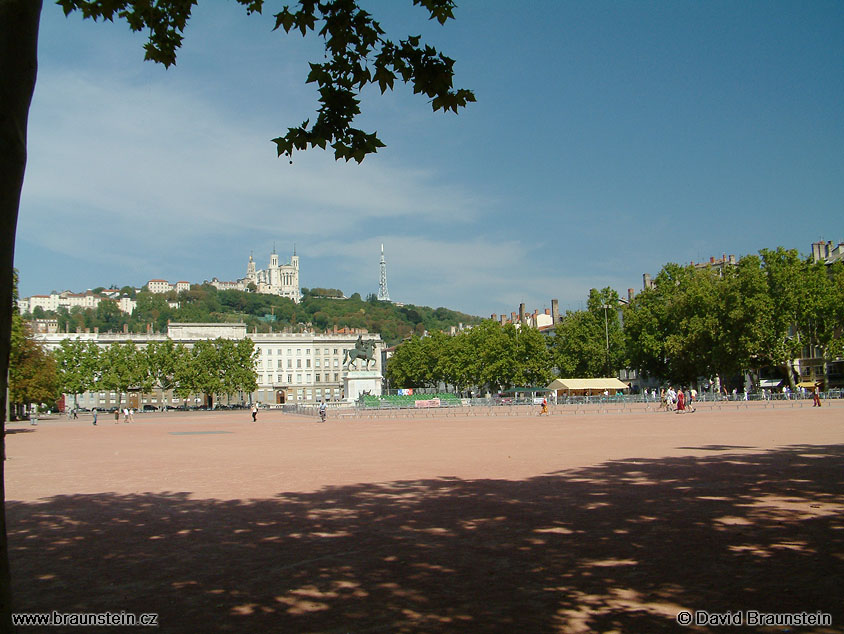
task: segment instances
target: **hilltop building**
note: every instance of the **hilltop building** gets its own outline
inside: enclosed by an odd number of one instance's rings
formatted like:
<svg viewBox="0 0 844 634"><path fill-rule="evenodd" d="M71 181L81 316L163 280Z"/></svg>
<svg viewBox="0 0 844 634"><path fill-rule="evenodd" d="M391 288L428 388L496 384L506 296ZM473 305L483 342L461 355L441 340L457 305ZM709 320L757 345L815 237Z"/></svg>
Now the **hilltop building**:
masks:
<svg viewBox="0 0 844 634"><path fill-rule="evenodd" d="M301 302L301 293L299 283L299 259L294 248L293 256L284 264L279 264L279 257L274 247L270 257L268 268L264 269L257 269L252 253L249 257L246 276L236 281L222 281L215 277L208 283L219 290L235 290L246 291L251 289L258 293L277 295L290 298L296 303Z"/></svg>
<svg viewBox="0 0 844 634"><path fill-rule="evenodd" d="M279 265L279 257L274 247L270 258L268 269L256 270L254 259L250 253L246 277L242 281L247 288L250 283L254 284L258 293L271 294L287 297L298 303L301 299L299 281L299 259L294 248L293 255L287 263Z"/></svg>
<svg viewBox="0 0 844 634"><path fill-rule="evenodd" d="M150 293L154 293L159 294L174 291L178 293L190 290L190 283L186 281L180 281L173 284L169 283L167 280L159 279L152 279L154 280L149 280L146 286Z"/></svg>
<svg viewBox="0 0 844 634"><path fill-rule="evenodd" d="M45 311L57 311L60 307L69 310L77 306L83 309L96 309L102 299L113 299L121 311L132 315L136 306L136 301L128 297L117 294L113 298L99 296L91 291L78 294L67 291L59 293L52 293L48 295L34 295L30 297L22 298L17 302L21 314L32 313L37 307Z"/></svg>

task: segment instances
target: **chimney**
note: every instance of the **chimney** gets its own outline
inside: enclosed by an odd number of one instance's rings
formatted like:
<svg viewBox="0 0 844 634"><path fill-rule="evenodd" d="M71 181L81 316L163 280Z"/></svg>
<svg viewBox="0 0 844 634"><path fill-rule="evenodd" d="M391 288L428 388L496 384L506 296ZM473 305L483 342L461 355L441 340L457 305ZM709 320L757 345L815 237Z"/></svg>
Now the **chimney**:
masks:
<svg viewBox="0 0 844 634"><path fill-rule="evenodd" d="M511 323L515 323L516 322L517 314L516 312L511 312Z"/></svg>
<svg viewBox="0 0 844 634"><path fill-rule="evenodd" d="M546 308L544 309L544 313L546 316L550 316L551 314L551 313L550 309Z"/></svg>
<svg viewBox="0 0 844 634"><path fill-rule="evenodd" d="M497 319L497 314L492 313L490 318L492 321L496 321Z"/></svg>
<svg viewBox="0 0 844 634"><path fill-rule="evenodd" d="M634 298L635 294L634 289L632 288L628 288L628 302L632 302Z"/></svg>
<svg viewBox="0 0 844 634"><path fill-rule="evenodd" d="M524 323L525 321L525 305L524 303L520 303L519 308L519 323Z"/></svg>
<svg viewBox="0 0 844 634"><path fill-rule="evenodd" d="M736 264L736 260L735 255L732 255L732 253L729 257L729 262L731 265L735 265Z"/></svg>
<svg viewBox="0 0 844 634"><path fill-rule="evenodd" d="M651 279L651 275L647 273L646 273L644 274L643 275L643 289L647 289L652 288L653 284Z"/></svg>
<svg viewBox="0 0 844 634"><path fill-rule="evenodd" d="M710 264L714 264L715 262L715 258L714 256L710 256Z"/></svg>
<svg viewBox="0 0 844 634"><path fill-rule="evenodd" d="M558 303L558 299L551 299L551 308L552 322L555 324L560 321L560 316Z"/></svg>
<svg viewBox="0 0 844 634"><path fill-rule="evenodd" d="M506 323L506 316L505 314L501 314L500 317L500 324L503 325Z"/></svg>

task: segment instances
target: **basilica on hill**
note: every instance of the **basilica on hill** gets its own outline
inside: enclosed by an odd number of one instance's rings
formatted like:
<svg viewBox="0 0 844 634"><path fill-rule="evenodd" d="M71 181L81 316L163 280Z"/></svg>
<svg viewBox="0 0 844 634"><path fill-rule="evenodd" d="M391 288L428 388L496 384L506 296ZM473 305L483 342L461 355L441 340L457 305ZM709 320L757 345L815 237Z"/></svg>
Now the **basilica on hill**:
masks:
<svg viewBox="0 0 844 634"><path fill-rule="evenodd" d="M301 299L299 281L299 259L294 248L293 255L287 263L279 265L279 257L274 247L271 255L268 268L257 270L251 253L247 267L247 275L242 281L247 288L250 283L254 284L258 293L278 295L289 298L298 304Z"/></svg>
<svg viewBox="0 0 844 634"><path fill-rule="evenodd" d="M294 248L293 256L285 264L279 264L279 257L274 247L270 256L269 265L266 269L257 269L253 256L250 253L247 269L246 277L233 282L221 281L215 278L208 283L221 290L231 289L244 291L252 289L257 293L278 295L292 299L295 303L299 303L301 299L301 293L299 283L299 259Z"/></svg>

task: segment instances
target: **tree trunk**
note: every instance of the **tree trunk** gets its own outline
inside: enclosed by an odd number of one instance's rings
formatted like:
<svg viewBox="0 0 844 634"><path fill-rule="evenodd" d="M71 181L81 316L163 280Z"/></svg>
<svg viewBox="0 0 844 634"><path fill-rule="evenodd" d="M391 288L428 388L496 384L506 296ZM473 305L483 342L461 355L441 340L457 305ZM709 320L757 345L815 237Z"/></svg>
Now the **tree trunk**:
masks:
<svg viewBox="0 0 844 634"><path fill-rule="evenodd" d="M6 405L11 337L12 294L15 234L26 161L26 135L28 115L37 73L37 42L41 0L0 0L0 422L2 426L0 472L0 577L0 632L11 632L12 599L5 511L5 487L4 478Z"/></svg>

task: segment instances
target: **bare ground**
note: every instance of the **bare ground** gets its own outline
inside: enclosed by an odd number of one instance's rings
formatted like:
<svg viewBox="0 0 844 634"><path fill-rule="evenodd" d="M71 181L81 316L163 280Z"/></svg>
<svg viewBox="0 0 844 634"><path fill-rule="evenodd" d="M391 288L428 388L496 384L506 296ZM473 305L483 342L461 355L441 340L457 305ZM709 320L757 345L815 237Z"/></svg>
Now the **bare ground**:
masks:
<svg viewBox="0 0 844 634"><path fill-rule="evenodd" d="M715 627L680 627L674 619L681 610L829 613L832 626L790 630L844 633L844 402L813 409L809 403L702 408L693 414L638 411L616 414L356 420L320 424L311 419L264 411L254 425L248 412L148 415L129 425L101 416L97 428L89 420L10 424L7 439L6 490L11 560L16 612L107 612L158 613L161 632L625 632L726 631ZM95 628L99 631L134 631L142 628Z"/></svg>

